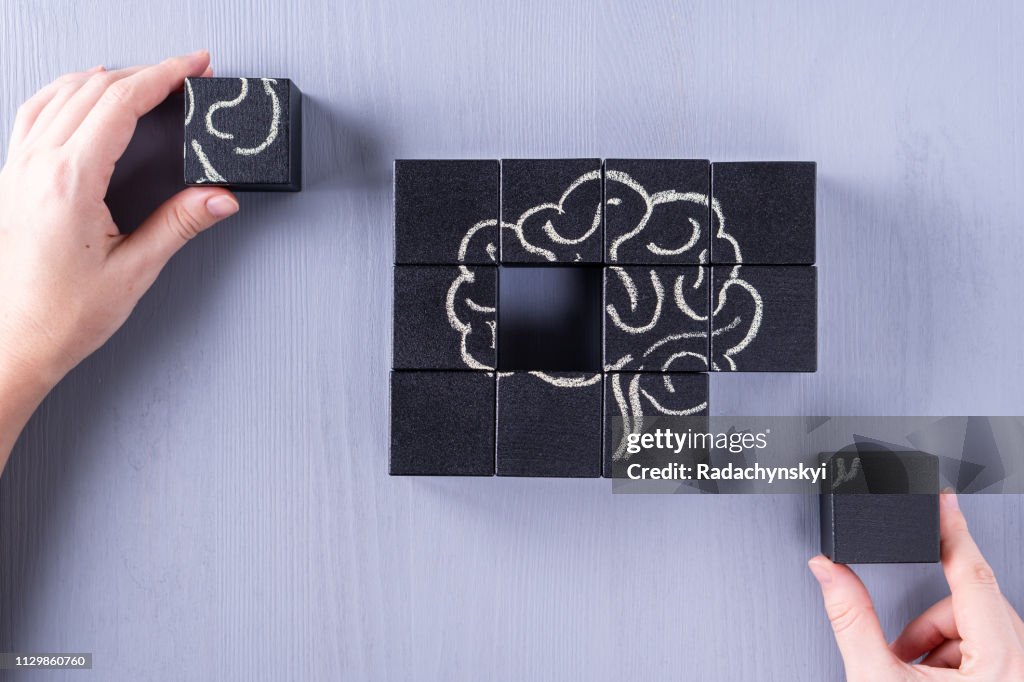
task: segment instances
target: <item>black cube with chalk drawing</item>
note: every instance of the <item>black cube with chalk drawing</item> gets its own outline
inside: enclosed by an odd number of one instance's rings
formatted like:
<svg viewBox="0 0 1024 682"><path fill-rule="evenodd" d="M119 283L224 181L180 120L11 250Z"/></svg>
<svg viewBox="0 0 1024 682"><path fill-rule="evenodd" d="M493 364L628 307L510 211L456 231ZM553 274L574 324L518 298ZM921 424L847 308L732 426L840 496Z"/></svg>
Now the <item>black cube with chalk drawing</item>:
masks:
<svg viewBox="0 0 1024 682"><path fill-rule="evenodd" d="M184 180L187 185L216 185L244 191L299 191L301 187L301 92L290 80L281 78L211 78L186 78L185 98Z"/></svg>
<svg viewBox="0 0 1024 682"><path fill-rule="evenodd" d="M822 454L827 467L820 498L821 552L837 563L923 563L939 561L939 514L938 501L939 469L937 457L928 453L912 451L861 451Z"/></svg>

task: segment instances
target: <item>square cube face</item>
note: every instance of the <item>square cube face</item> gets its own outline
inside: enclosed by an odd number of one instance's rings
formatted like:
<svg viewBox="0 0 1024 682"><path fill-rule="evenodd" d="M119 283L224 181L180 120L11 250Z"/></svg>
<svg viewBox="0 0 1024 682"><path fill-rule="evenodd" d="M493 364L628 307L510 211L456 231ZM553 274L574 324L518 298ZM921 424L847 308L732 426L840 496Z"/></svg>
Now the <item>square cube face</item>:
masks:
<svg viewBox="0 0 1024 682"><path fill-rule="evenodd" d="M394 208L395 212L395 261L400 264L497 264L499 240L497 221L499 214L499 163L493 160L397 160L395 164Z"/></svg>
<svg viewBox="0 0 1024 682"><path fill-rule="evenodd" d="M391 378L391 426L390 475L405 475L489 476L494 474L495 402L495 379L492 372L393 372Z"/></svg>
<svg viewBox="0 0 1024 682"><path fill-rule="evenodd" d="M498 374L498 391L496 460L497 474L503 476L575 477L597 477L601 475L602 443L602 374L514 372Z"/></svg>
<svg viewBox="0 0 1024 682"><path fill-rule="evenodd" d="M645 448L638 452L630 452L629 434L653 434L659 428L669 428L676 433L684 433L689 429L695 432L706 432L709 400L708 374L655 374L614 372L605 375L605 426L603 476L611 478L628 478L632 464L642 467L662 467L670 463L682 463L694 453Z"/></svg>
<svg viewBox="0 0 1024 682"><path fill-rule="evenodd" d="M710 163L706 160L644 160L608 159L605 163L605 245L607 262L620 264L698 264L709 262L711 216L710 203Z"/></svg>
<svg viewBox="0 0 1024 682"><path fill-rule="evenodd" d="M695 266L616 266L606 268L604 280L605 291L604 352L606 370L628 370L650 372L708 372L708 321L710 268Z"/></svg>
<svg viewBox="0 0 1024 682"><path fill-rule="evenodd" d="M815 263L816 179L816 164L812 162L734 162L712 164L712 196L721 215L716 214L711 249L712 264L794 264L809 265ZM728 236L718 236L719 228Z"/></svg>
<svg viewBox="0 0 1024 682"><path fill-rule="evenodd" d="M399 369L489 370L496 366L496 318L497 268L492 266L467 267L453 266L400 266L394 270L393 367Z"/></svg>
<svg viewBox="0 0 1024 682"><path fill-rule="evenodd" d="M212 78L186 78L185 83L185 150L184 172L186 185L221 185L237 190L282 191L299 191L301 186L301 93L290 80L279 78Z"/></svg>
<svg viewBox="0 0 1024 682"><path fill-rule="evenodd" d="M711 342L712 370L721 371L814 372L817 366L817 287L816 268L812 266L745 266L713 266L711 279L712 331Z"/></svg>
<svg viewBox="0 0 1024 682"><path fill-rule="evenodd" d="M602 191L602 165L600 159L560 159L542 160L513 159L501 161L501 260L505 263L535 263L562 262L602 263L603 258Z"/></svg>
<svg viewBox="0 0 1024 682"><path fill-rule="evenodd" d="M939 480L938 457L924 452L842 452L827 456L827 474L821 498L821 520L822 552L838 563L914 563L937 562L940 558L938 496Z"/></svg>
<svg viewBox="0 0 1024 682"><path fill-rule="evenodd" d="M595 372L601 369L601 268L584 266L568 267L549 266L543 267L506 266L499 269L498 370L582 371Z"/></svg>

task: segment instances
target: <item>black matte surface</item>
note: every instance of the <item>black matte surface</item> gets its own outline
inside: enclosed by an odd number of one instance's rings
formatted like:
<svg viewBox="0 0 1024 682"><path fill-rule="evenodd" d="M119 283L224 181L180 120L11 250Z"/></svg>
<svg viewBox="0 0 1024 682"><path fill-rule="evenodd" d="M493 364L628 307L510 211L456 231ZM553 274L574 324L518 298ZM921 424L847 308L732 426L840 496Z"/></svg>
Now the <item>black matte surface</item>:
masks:
<svg viewBox="0 0 1024 682"><path fill-rule="evenodd" d="M454 475L489 476L494 474L495 398L495 379L492 372L391 372L391 430L390 475Z"/></svg>
<svg viewBox="0 0 1024 682"><path fill-rule="evenodd" d="M838 563L910 563L937 562L940 558L938 493L939 479L938 458L931 454L907 452L864 453L837 453L828 459L828 474L821 499L821 523L822 553Z"/></svg>
<svg viewBox="0 0 1024 682"><path fill-rule="evenodd" d="M227 186L237 190L280 191L299 191L301 187L301 93L289 79L243 78L211 78L186 78L185 97L185 121L184 178L186 184L209 184ZM244 80L246 94L236 105L214 106L219 102L232 102L242 96ZM275 98L279 110L276 132L273 125ZM266 142L265 148L255 151Z"/></svg>
<svg viewBox="0 0 1024 682"><path fill-rule="evenodd" d="M544 253L533 252L525 247L515 231L504 225L501 234L501 261L509 263L581 262L601 263L603 259L603 227L600 213L602 201L601 159L506 159L501 162L501 210L503 223L518 226L528 245ZM553 229L562 239L582 242L566 244L551 238L547 229ZM589 175L589 179L584 180L569 192L574 183Z"/></svg>
<svg viewBox="0 0 1024 682"><path fill-rule="evenodd" d="M500 370L601 371L601 325L602 269L594 266L553 267L505 266L499 269L498 366Z"/></svg>
<svg viewBox="0 0 1024 682"><path fill-rule="evenodd" d="M663 159L659 160L609 159L605 161L605 238L606 262L620 264L696 264L707 261L710 242L710 163L706 160ZM705 261L699 260L703 252Z"/></svg>
<svg viewBox="0 0 1024 682"><path fill-rule="evenodd" d="M744 266L738 268L717 265L712 268L712 310L718 308L724 285L735 277L755 289L762 303L760 323L755 334L743 349L727 357L728 353L742 343L750 333L752 323L756 316L756 304L748 289L733 283L726 287L725 302L714 316L711 344L713 366L722 371L731 371L730 356L737 371L797 372L814 372L817 368L817 274L815 266Z"/></svg>
<svg viewBox="0 0 1024 682"><path fill-rule="evenodd" d="M725 219L725 231L737 241L741 250L739 260L732 242L716 237L712 239L711 251L712 263L785 264L813 264L815 260L815 226L816 164L812 162L717 162L712 164L712 194ZM717 221L713 228L717 234Z"/></svg>
<svg viewBox="0 0 1024 682"><path fill-rule="evenodd" d="M602 449L602 383L600 379L584 387L555 387L535 374L516 372L498 375L498 406L496 462L498 476L596 477L601 475ZM552 373L548 376L564 379L584 377L588 379L594 375L570 373Z"/></svg>
<svg viewBox="0 0 1024 682"><path fill-rule="evenodd" d="M630 465L636 464L647 467L662 467L670 463L685 463L698 453L691 451L678 452L667 450L646 449L638 453L629 453L624 439L627 426L636 434L653 433L659 428L668 428L677 434L689 427L696 432L706 432L709 400L709 382L707 373L652 374L618 372L605 374L604 408L605 414L603 476L627 479ZM633 394L640 407L642 419L637 420L632 399ZM701 454L700 461L704 461L708 453L705 449ZM662 420L670 412L681 413ZM681 420L682 413L693 419ZM638 422L642 425L638 430L634 426Z"/></svg>
<svg viewBox="0 0 1024 682"><path fill-rule="evenodd" d="M499 166L496 160L397 160L395 164L395 262L401 264L496 264L499 244L498 228ZM474 226L487 221L495 222L478 228L468 240L464 256L461 260L459 254L464 238ZM494 258L488 251L488 245L493 245Z"/></svg>
<svg viewBox="0 0 1024 682"><path fill-rule="evenodd" d="M495 313L473 309L466 299L482 307L495 309L497 293L497 266L481 266L465 268L474 281L465 280L465 274L459 266L399 266L394 267L393 364L394 369L494 369L496 360L495 339L491 324L495 321ZM461 332L451 325L446 305L453 282L463 278L452 299L457 320L469 327L465 344L467 355L482 366L470 365L462 353Z"/></svg>
<svg viewBox="0 0 1024 682"><path fill-rule="evenodd" d="M651 372L703 372L708 370L708 323L710 268L695 266L629 266L606 268L604 277L605 295L605 366L618 369ZM630 297L627 281L632 284L636 292L635 307ZM686 313L677 301L676 293L691 313ZM620 324L638 331L625 331Z"/></svg>

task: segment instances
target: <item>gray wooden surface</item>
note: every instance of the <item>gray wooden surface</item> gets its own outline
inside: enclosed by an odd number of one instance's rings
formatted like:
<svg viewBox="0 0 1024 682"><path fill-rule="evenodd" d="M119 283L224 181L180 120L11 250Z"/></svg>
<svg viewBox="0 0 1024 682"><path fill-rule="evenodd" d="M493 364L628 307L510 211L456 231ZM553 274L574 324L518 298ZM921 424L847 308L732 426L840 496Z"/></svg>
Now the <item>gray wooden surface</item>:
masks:
<svg viewBox="0 0 1024 682"><path fill-rule="evenodd" d="M11 675L25 680L510 680L835 680L841 667L805 561L818 547L815 503L802 497L613 496L604 481L391 479L386 476L391 273L390 164L394 157L605 156L696 156L717 159L816 159L819 163L820 371L813 375L741 375L712 377L712 410L728 414L1024 414L1020 264L1024 258L1024 48L1024 6L1016 2L798 3L700 2L400 2L393 0L130 3L70 1L0 3L0 54L5 88L0 121L6 136L16 104L59 73L100 63L115 67L209 46L218 74L289 76L306 92L306 191L294 196L244 196L241 215L195 242L172 263L121 333L55 390L29 425L0 484L0 650L91 651L93 672ZM1017 606L1024 605L1021 498L976 496L963 502L982 546ZM889 635L945 591L938 566L887 566L862 570ZM141 142L170 150L149 156L138 175L154 197L172 183L181 162L174 145L154 134ZM141 200L122 206L123 216L142 215Z"/></svg>

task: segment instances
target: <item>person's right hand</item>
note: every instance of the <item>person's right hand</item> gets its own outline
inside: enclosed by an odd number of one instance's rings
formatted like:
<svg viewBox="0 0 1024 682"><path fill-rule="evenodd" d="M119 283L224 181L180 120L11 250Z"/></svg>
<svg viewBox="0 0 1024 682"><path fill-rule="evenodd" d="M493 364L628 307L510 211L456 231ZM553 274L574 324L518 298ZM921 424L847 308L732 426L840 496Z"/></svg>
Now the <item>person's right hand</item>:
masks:
<svg viewBox="0 0 1024 682"><path fill-rule="evenodd" d="M823 556L814 557L808 564L822 588L825 607L844 661L847 679L853 682L881 682L915 680L967 680L1008 682L1024 680L1024 623L1002 594L993 572L970 535L954 493L942 493L940 497L941 557L951 595L933 605L908 625L891 646L887 644L869 595L860 579L846 566L833 563Z"/></svg>

